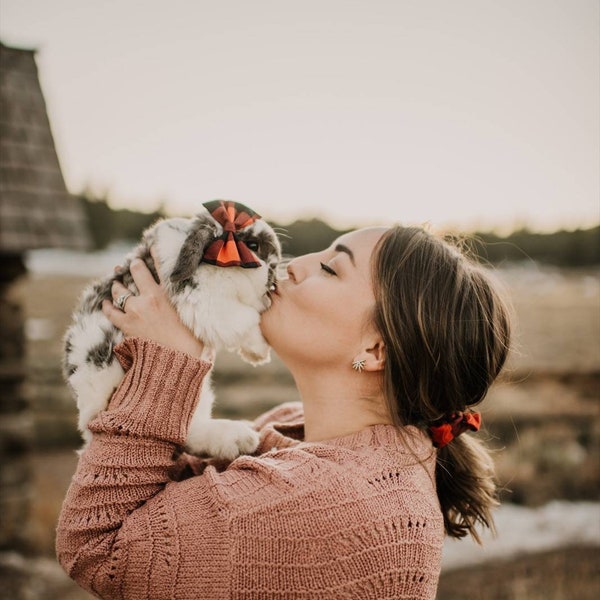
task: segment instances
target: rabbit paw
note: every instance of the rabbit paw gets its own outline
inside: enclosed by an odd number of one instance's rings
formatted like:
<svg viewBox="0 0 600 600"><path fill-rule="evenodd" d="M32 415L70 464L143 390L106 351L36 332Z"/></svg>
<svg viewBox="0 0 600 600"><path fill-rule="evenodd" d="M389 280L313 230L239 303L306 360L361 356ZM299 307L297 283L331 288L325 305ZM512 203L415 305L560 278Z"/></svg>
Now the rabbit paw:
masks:
<svg viewBox="0 0 600 600"><path fill-rule="evenodd" d="M208 455L228 460L232 460L243 454L252 454L258 446L259 434L245 421L237 421L222 419L210 419L193 423L189 430L186 442L186 451L198 455Z"/></svg>

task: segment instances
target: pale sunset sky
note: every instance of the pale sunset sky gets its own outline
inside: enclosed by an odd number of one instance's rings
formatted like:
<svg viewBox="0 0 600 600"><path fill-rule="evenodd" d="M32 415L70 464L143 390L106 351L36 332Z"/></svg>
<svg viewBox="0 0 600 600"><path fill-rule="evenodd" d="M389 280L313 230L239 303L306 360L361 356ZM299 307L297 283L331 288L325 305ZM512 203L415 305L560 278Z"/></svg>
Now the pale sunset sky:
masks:
<svg viewBox="0 0 600 600"><path fill-rule="evenodd" d="M67 187L75 194L87 187L99 193L108 191L112 206L151 210L164 201L170 214L191 215L203 201L219 198L236 199L279 223L316 216L342 227L379 223L423 223L466 230L528 226L536 231L591 226L600 222L600 13L598 0L163 0L0 0L0 40L7 45L37 49L37 63Z"/></svg>

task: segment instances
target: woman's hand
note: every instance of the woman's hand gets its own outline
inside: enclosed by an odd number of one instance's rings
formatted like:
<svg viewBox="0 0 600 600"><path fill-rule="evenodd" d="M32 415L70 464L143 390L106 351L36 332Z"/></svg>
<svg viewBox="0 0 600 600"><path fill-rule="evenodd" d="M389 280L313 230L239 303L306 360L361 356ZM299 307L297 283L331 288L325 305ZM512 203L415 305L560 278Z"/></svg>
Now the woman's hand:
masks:
<svg viewBox="0 0 600 600"><path fill-rule="evenodd" d="M116 307L108 300L103 301L102 310L106 317L127 336L144 338L183 352L208 360L214 359L214 355L208 356L203 343L194 337L192 333L182 322L160 285L156 283L151 273L142 260L136 258L131 262L130 270L140 295L131 295L127 298L122 310ZM114 300L130 291L120 283L115 281L112 286L112 296Z"/></svg>

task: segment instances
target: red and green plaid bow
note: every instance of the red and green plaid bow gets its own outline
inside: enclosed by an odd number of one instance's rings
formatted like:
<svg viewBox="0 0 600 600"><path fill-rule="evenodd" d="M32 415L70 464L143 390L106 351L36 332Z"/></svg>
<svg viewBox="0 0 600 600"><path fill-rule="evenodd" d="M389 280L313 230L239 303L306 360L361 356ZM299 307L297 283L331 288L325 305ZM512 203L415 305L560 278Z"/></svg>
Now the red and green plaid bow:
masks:
<svg viewBox="0 0 600 600"><path fill-rule="evenodd" d="M245 242L239 239L238 232L262 217L242 204L231 201L217 200L203 203L203 206L210 212L212 216L223 228L223 234L208 246L201 261L211 264L224 267L239 266L246 268L255 268L261 266L260 260L248 247Z"/></svg>

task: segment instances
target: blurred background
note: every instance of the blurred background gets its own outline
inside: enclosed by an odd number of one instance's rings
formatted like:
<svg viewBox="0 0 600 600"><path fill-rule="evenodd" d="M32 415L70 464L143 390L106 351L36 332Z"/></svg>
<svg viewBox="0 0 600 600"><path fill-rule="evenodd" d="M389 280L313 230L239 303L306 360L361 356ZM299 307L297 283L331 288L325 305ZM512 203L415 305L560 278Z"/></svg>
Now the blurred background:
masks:
<svg viewBox="0 0 600 600"><path fill-rule="evenodd" d="M54 560L54 528L79 447L74 402L60 375L61 339L80 291L91 279L108 274L134 245L142 230L160 216L190 216L207 200L224 197L246 203L283 231L284 251L291 256L323 248L345 230L371 224L427 224L436 231L470 238L474 252L488 264L512 301L516 326L515 344L507 370L483 403L485 438L495 450L503 501L497 513L498 536L480 548L468 541L446 543L438 599L563 599L600 597L600 412L600 8L597 0L458 0L454 2L401 0L157 1L2 0L0 7L0 511L0 598L81 600L90 597L67 579ZM291 377L278 358L255 370L233 355L219 355L215 375L218 415L251 418L280 402L299 399Z"/></svg>

